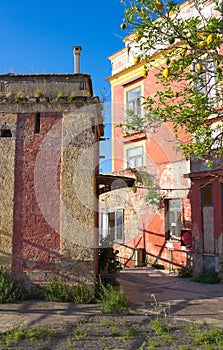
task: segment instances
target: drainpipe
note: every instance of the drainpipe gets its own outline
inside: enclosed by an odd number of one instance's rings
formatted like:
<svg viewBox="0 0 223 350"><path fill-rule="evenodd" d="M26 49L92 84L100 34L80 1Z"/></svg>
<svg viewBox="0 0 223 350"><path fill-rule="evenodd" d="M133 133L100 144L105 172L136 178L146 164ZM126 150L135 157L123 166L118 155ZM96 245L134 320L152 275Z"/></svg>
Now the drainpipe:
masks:
<svg viewBox="0 0 223 350"><path fill-rule="evenodd" d="M81 46L73 46L72 49L73 47L74 61L74 73L77 74L75 73L80 73L80 56L82 48Z"/></svg>

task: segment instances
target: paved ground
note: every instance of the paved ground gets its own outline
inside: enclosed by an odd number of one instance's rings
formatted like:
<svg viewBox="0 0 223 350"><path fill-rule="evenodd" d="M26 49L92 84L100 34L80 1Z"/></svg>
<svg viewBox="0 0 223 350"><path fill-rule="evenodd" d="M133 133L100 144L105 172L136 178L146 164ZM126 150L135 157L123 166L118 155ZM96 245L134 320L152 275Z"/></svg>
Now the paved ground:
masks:
<svg viewBox="0 0 223 350"><path fill-rule="evenodd" d="M223 328L223 284L215 284L215 285L193 282L188 278L180 278L173 274L162 270L146 269L140 269L136 270L125 270L121 272L121 283L126 294L131 302L137 305L142 310L147 310L151 308L151 303L155 304L153 294L157 302L165 306L165 305L170 304L170 313L176 317L185 320L190 320L203 323L204 322L215 324Z"/></svg>
<svg viewBox="0 0 223 350"><path fill-rule="evenodd" d="M153 308L151 303L155 304L153 294L158 302L164 306L170 305L170 311L172 316L185 320L191 320L202 323L205 321L209 323L215 324L223 328L223 284L211 285L192 282L188 279L180 278L165 271L142 268L143 269L125 270L120 273L120 281L125 293L129 300L139 311L145 313ZM71 303L58 303L38 301L33 300L15 304L0 304L0 332L3 332L15 326L30 326L47 325L54 323L74 322L84 316L100 313L97 305L78 305Z"/></svg>

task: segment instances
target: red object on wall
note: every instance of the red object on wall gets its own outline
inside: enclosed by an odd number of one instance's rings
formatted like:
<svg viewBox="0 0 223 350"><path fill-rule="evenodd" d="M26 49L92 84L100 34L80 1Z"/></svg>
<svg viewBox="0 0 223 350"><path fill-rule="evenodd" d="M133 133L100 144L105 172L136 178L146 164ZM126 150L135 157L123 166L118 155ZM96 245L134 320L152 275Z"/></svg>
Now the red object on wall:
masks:
<svg viewBox="0 0 223 350"><path fill-rule="evenodd" d="M192 246L192 231L190 230L181 230L181 245L184 246Z"/></svg>

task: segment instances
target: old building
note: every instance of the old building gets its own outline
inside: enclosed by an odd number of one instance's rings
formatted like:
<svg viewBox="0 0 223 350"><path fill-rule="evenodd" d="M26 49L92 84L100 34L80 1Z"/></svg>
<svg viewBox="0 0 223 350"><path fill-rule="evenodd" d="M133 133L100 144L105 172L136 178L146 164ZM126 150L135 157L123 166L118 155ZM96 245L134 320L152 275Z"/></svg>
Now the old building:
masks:
<svg viewBox="0 0 223 350"><path fill-rule="evenodd" d="M190 198L191 196L192 210L193 245L194 267L194 275L198 276L204 272L209 271L213 271L217 272L221 275L223 275L223 235L222 231L223 215L223 167L222 158L218 159L213 162L211 167L206 167L206 159L197 159L191 156L191 171L189 175L192 184Z"/></svg>
<svg viewBox="0 0 223 350"><path fill-rule="evenodd" d="M55 276L59 277L69 282L85 282L93 287L97 270L97 200L96 177L98 170L98 141L103 132L100 103L98 98L93 96L91 77L86 74L57 74L21 75L8 74L0 76L0 231L0 265L12 268L16 277L26 282L44 282Z"/></svg>
<svg viewBox="0 0 223 350"><path fill-rule="evenodd" d="M192 233L191 204L193 204L194 218L198 215L196 197L191 190L190 174L190 163L177 149L177 143L175 139L173 127L170 122L159 125L154 129L141 127L140 122L143 116L143 97L154 96L155 92L163 88L158 84L156 76L157 70L165 65L165 59L160 56L159 50L151 49L150 58L153 63L147 75L144 69L146 62L142 60L140 43L136 42L134 33L123 39L124 45L123 49L113 54L109 57L113 71L108 79L111 85L112 95L113 150L112 148L113 165L112 170L114 174L132 176L136 178L136 187L132 189L124 189L101 196L101 203L100 236L103 243L109 244L114 241L114 246L119 252L119 258L125 266L135 266L144 264L162 265L166 268L176 269L180 266L190 264L195 256L195 252L192 258ZM180 6L181 15L187 18L196 14L196 10L190 2L186 1ZM203 10L205 16L215 15L214 5L212 1L206 1ZM131 117L135 118L135 129L126 130L123 126L127 124ZM180 141L186 136L183 132L179 136ZM204 234L199 232L200 238Z"/></svg>
<svg viewBox="0 0 223 350"><path fill-rule="evenodd" d="M216 160L211 167L206 165L206 159L198 159L191 157L190 161L186 160L182 154L176 151L177 145L171 123L159 124L156 129L146 128L141 129L140 120L143 116L142 97L153 96L161 87L157 83L155 74L157 69L165 63L154 48L153 64L147 76L144 67L145 62L141 58L140 45L135 42L134 34L124 37L124 48L109 57L112 68L112 73L108 80L111 85L112 95L113 151L113 174L124 174L136 178L136 185L132 190L127 189L118 190L101 196L100 235L102 243L114 244L114 248L119 251L119 258L125 267L138 266L145 264L160 265L171 270L183 265L193 264L194 275L197 276L206 271L216 271L222 274L223 268L222 220L223 216L222 185L222 159ZM216 131L219 135L218 140L222 148L222 108L214 110L210 123L213 130L213 140L216 140ZM202 9L203 16L220 16L216 10L214 1L205 1L205 5ZM185 1L180 7L182 16L186 18L193 16L196 12L191 2ZM123 126L127 124L132 115L139 123L135 129L126 130ZM209 91L215 75L210 79L210 69L202 75L209 75L204 81L208 82L205 88ZM195 89L203 89L202 84L198 84ZM185 136L182 131L180 138ZM214 146L210 153L214 152Z"/></svg>
<svg viewBox="0 0 223 350"><path fill-rule="evenodd" d="M112 144L113 174L136 178L136 185L133 189L124 188L100 196L100 236L103 244L110 244L114 241L114 248L119 251L119 258L125 267L140 266L144 264L161 265L172 270L191 262L191 239L184 244L181 236L184 231L190 237L191 231L190 201L188 197L191 181L183 176L189 172L189 162L185 160L182 154L176 151L176 144L171 124L164 124L158 127L156 131L147 130L140 131L140 129L126 133L123 127L118 127L127 117L126 112L132 110L138 117L143 116L142 97L154 93L155 83L154 69L151 69L147 77L142 74L144 62L135 62L133 57L137 55L133 35L124 39L125 47L111 56L112 74L108 79L111 85L112 95Z"/></svg>

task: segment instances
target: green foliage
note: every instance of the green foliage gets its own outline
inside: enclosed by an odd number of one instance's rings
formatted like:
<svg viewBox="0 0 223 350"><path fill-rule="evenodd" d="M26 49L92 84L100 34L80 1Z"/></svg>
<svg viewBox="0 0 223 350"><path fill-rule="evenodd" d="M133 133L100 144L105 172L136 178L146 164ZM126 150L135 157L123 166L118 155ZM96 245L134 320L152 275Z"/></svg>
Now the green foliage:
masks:
<svg viewBox="0 0 223 350"><path fill-rule="evenodd" d="M71 302L87 304L94 301L94 297L93 294L89 288L84 284L73 285L69 285L65 283L58 279L56 279L51 281L51 282L47 284L45 292L45 296L46 300L56 302Z"/></svg>
<svg viewBox="0 0 223 350"><path fill-rule="evenodd" d="M111 313L109 314L117 313L121 313L125 311L127 307L127 303L128 301L122 289L118 290L115 289L111 286L104 286L101 282L100 288L99 297L98 301L100 306L100 309L102 313Z"/></svg>
<svg viewBox="0 0 223 350"><path fill-rule="evenodd" d="M1 270L0 271L0 303L9 303L19 299L23 299L23 293L22 289L16 282L13 278L11 272L7 270L3 269Z"/></svg>
<svg viewBox="0 0 223 350"><path fill-rule="evenodd" d="M204 13L204 4L198 0L194 0L189 5L194 7L193 14L189 17L182 16L182 8L176 1L168 0L163 2L163 6L157 7L156 0L121 0L124 6L124 20L121 28L129 33L134 33L136 46L140 52L141 60L145 61L145 69L148 71L155 68L156 72L155 77L159 85L154 96L145 97L143 105L145 118L135 123L133 118L132 125L128 126L130 130L137 129L140 121L140 128L156 128L163 122L169 121L173 123L176 139L180 142L180 148L187 157L192 153L199 157L219 158L222 154L221 132L216 136L208 123L210 117L217 108L221 107L223 70L223 57L220 51L222 43L222 5L220 0L214 0L216 14L208 15ZM182 129L188 133L188 139L181 141L179 137ZM215 152L210 151L214 147L219 149ZM159 61L155 60L154 56L159 57Z"/></svg>
<svg viewBox="0 0 223 350"><path fill-rule="evenodd" d="M5 344L9 347L11 343L17 342L23 340L27 340L34 341L38 339L40 339L54 337L58 334L57 333L49 328L43 327L42 326L37 328L31 327L27 329L25 329L15 328L4 333L0 333L0 344Z"/></svg>
<svg viewBox="0 0 223 350"><path fill-rule="evenodd" d="M94 296L91 290L84 284L78 284L78 285L73 287L74 294L73 296L73 300L75 303L84 304L88 304L94 302Z"/></svg>
<svg viewBox="0 0 223 350"><path fill-rule="evenodd" d="M73 333L73 337L77 340L85 339L88 335L87 332L83 329L82 325L78 324L76 328L74 329Z"/></svg>
<svg viewBox="0 0 223 350"><path fill-rule="evenodd" d="M46 300L56 302L68 302L72 301L73 296L72 294L72 290L70 286L63 283L62 281L56 279L51 281L47 284L45 292L45 296Z"/></svg>
<svg viewBox="0 0 223 350"><path fill-rule="evenodd" d="M178 276L182 278L192 277L193 273L193 271L192 267L188 266L183 266L183 264L180 268L179 266L178 272Z"/></svg>
<svg viewBox="0 0 223 350"><path fill-rule="evenodd" d="M102 242L102 244L103 246L99 248L98 255L98 265L99 275L102 271L106 274L117 274L121 269L121 265L119 261L117 259L117 254L114 250L113 247L107 246L106 242Z"/></svg>
<svg viewBox="0 0 223 350"><path fill-rule="evenodd" d="M193 345L197 346L202 345L212 345L218 346L223 345L223 330L216 327L216 326L213 325L209 328L211 329L206 329L202 331L195 333L194 334Z"/></svg>
<svg viewBox="0 0 223 350"><path fill-rule="evenodd" d="M151 328L155 333L160 335L164 334L169 333L171 328L165 318L156 317L154 320L151 320Z"/></svg>
<svg viewBox="0 0 223 350"><path fill-rule="evenodd" d="M56 96L57 99L59 99L65 96L64 95L62 92L58 92Z"/></svg>
<svg viewBox="0 0 223 350"><path fill-rule="evenodd" d="M158 191L158 186L157 186L155 177L147 172L142 170L142 171L132 168L128 168L128 170L132 172L135 175L136 179L136 183L140 185L144 188L146 189L147 187L147 192L145 196L145 202L147 205L157 207L160 203L161 197Z"/></svg>
<svg viewBox="0 0 223 350"><path fill-rule="evenodd" d="M193 278L193 281L202 283L213 284L217 284L221 282L221 277L220 279L219 273L213 270L209 271L207 271L203 272L200 276L196 277Z"/></svg>

